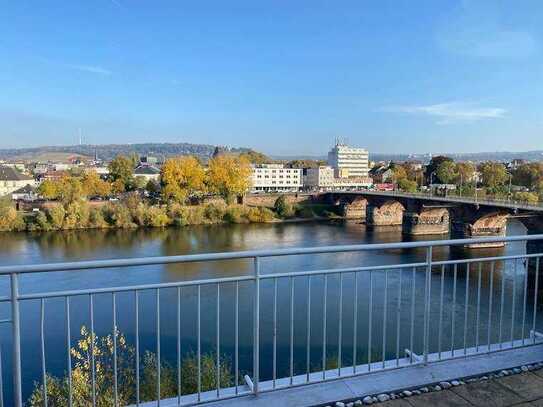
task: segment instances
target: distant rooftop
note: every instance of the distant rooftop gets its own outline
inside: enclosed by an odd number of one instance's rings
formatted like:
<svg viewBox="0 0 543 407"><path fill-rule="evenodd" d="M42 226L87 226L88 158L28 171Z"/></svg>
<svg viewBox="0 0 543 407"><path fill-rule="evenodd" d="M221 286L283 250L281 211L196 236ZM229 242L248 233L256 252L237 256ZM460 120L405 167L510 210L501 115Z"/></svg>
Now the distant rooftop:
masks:
<svg viewBox="0 0 543 407"><path fill-rule="evenodd" d="M11 167L0 165L0 181L16 181L33 180L33 178L29 176L23 174L19 172L15 169Z"/></svg>

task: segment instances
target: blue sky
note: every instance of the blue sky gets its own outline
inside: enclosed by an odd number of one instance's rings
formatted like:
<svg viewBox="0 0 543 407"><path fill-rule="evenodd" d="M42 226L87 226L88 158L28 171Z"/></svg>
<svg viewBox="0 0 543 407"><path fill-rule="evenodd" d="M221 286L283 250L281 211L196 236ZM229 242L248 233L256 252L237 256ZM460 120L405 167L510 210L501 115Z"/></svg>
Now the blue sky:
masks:
<svg viewBox="0 0 543 407"><path fill-rule="evenodd" d="M79 127L85 143L190 142L252 147L270 154L324 154L337 136L376 152L453 152L543 149L543 3L539 0L418 1L414 0L338 1L145 1L141 0L41 1L5 1L0 11L0 147L11 147L77 143Z"/></svg>

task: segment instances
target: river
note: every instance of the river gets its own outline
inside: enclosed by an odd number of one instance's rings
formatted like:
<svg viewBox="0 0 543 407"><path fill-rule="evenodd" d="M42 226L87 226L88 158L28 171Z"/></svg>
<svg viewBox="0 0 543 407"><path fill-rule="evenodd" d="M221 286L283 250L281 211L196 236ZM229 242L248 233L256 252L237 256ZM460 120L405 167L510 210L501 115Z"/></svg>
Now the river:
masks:
<svg viewBox="0 0 543 407"><path fill-rule="evenodd" d="M337 221L275 224L221 225L158 229L62 231L38 234L20 233L0 233L0 264L33 264L90 259L106 259L259 249L347 244L394 242L405 240L400 231L388 228L367 229L361 223ZM441 269L433 269L430 335L430 349L436 352L440 340L443 349L451 348L452 322L455 318L454 348L486 343L489 330L492 343L499 339L501 282L505 281L503 340L509 339L511 322L515 325L515 337L519 339L522 331L524 264L510 262L496 265L490 294L490 265L484 264L481 269L481 296L477 295L479 268L471 269L466 313L466 271L460 267L454 294L453 268L446 269L443 278L443 308L440 303ZM24 293L143 284L246 275L252 272L252 262L243 260L199 263L25 275L20 277L20 291ZM412 285L415 281L415 335L413 347L420 353L425 270L405 269L373 272L371 360L379 360L383 350L383 319L386 308L386 359L395 358L398 343L400 351L410 346ZM425 261L425 250L413 249L263 259L263 273ZM21 308L23 387L25 399L30 393L33 381L40 380L40 300L23 301ZM61 376L66 370L66 339L64 298L45 300L45 339L47 372ZM290 288L288 279L279 279L278 284L277 323L277 376L288 376L290 367ZM303 374L306 368L307 277L294 278L294 373ZM175 365L177 341L177 292L175 288L160 290L161 356ZM322 359L324 278L317 276L311 279L311 303L310 364L312 369L320 369ZM252 282L239 285L240 354L240 373L250 373L252 356ZM261 362L261 379L269 379L272 375L273 280L262 281ZM220 289L220 352L233 364L234 322L234 284L223 284ZM357 316L357 363L365 363L368 357L369 273L363 272L357 278L358 299ZM343 277L342 336L342 365L353 364L354 276L350 274ZM339 334L339 276L330 276L328 280L326 342L328 359L337 361ZM149 290L140 293L139 321L141 354L145 350L156 351L156 308L155 291ZM183 288L181 292L181 348L183 354L196 350L196 288ZM201 325L202 351L215 351L216 325L216 286L204 286L201 291ZM437 248L433 255L434 260L525 253L525 243L515 243L500 249L461 249ZM117 293L118 326L130 343L134 343L134 293ZM112 329L112 294L99 294L94 297L95 328L98 335L107 335ZM89 324L89 296L71 298L71 315L72 347L78 338L80 327ZM2 343L2 361L6 403L10 406L11 394L10 326L4 323L0 328ZM524 226L512 220L508 226L508 234L525 234ZM527 332L531 328L533 299L528 295L526 317ZM9 280L6 276L0 280L1 295L9 295ZM1 318L9 317L9 304L0 305ZM516 289L515 322L512 321L512 291ZM495 304L489 318L490 296ZM437 334L440 319L443 335ZM464 332L465 314L469 318ZM480 330L474 329L478 318ZM385 277L388 289L385 297ZM433 236L426 239L446 238Z"/></svg>

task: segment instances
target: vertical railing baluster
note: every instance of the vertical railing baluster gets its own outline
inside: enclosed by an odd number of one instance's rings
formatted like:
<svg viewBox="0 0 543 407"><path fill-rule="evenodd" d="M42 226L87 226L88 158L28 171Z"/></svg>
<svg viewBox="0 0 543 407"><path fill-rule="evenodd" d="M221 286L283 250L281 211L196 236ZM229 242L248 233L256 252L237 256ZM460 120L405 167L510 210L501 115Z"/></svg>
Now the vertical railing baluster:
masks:
<svg viewBox="0 0 543 407"><path fill-rule="evenodd" d="M535 281L534 301L533 312L532 328L533 342L535 345L536 339L536 322L538 295L538 285L539 273L540 259L538 256L536 259Z"/></svg>
<svg viewBox="0 0 543 407"><path fill-rule="evenodd" d="M218 399L220 396L220 285L221 284L217 283L216 302L216 345L217 349L216 362L216 395Z"/></svg>
<svg viewBox="0 0 543 407"><path fill-rule="evenodd" d="M514 266L513 271L513 286L512 307L511 328L510 333L510 337L511 347L514 347L514 336L515 320L516 304L517 294L516 296L517 286L517 261L515 258L513 261Z"/></svg>
<svg viewBox="0 0 543 407"><path fill-rule="evenodd" d="M444 289L444 283L445 265L442 265L441 269L440 288L440 304L439 311L438 334L438 357L440 361L442 358L442 333L443 311Z"/></svg>
<svg viewBox="0 0 543 407"><path fill-rule="evenodd" d="M338 344L338 376L341 376L342 360L342 326L343 304L343 273L340 273L339 280L339 321Z"/></svg>
<svg viewBox="0 0 543 407"><path fill-rule="evenodd" d="M139 344L139 294L136 289L134 292L134 301L135 333L135 354L136 376L136 405L139 406L140 402L140 368L139 361L140 357Z"/></svg>
<svg viewBox="0 0 543 407"><path fill-rule="evenodd" d="M411 299L411 310L410 333L410 353L409 357L411 365L413 363L414 341L414 336L415 314L415 305L416 283L416 269L417 268L413 267L412 272L412 276Z"/></svg>
<svg viewBox="0 0 543 407"><path fill-rule="evenodd" d="M200 402L201 400L201 390L202 392L201 385L201 286L202 285L198 284L197 289L197 401Z"/></svg>
<svg viewBox="0 0 543 407"><path fill-rule="evenodd" d="M68 403L69 407L72 407L73 401L72 378L72 371L71 348L71 338L70 315L70 300L68 296L65 296L65 322L66 334L67 356L67 362L68 384Z"/></svg>
<svg viewBox="0 0 543 407"><path fill-rule="evenodd" d="M177 288L177 316L176 320L177 334L176 348L177 358L177 393L178 397L177 397L179 406L181 403L182 388L181 375L181 370L182 372L181 365L181 288L179 285Z"/></svg>
<svg viewBox="0 0 543 407"><path fill-rule="evenodd" d="M307 343L306 352L306 381L309 382L310 378L310 350L311 328L311 321L310 323L311 317L311 276L307 276L307 318L306 325L307 323L306 332L306 345Z"/></svg>
<svg viewBox="0 0 543 407"><path fill-rule="evenodd" d="M323 380L327 379L326 378L326 350L327 328L327 296L328 288L327 290L328 282L328 275L324 275L323 299L323 338L322 361L322 368Z"/></svg>
<svg viewBox="0 0 543 407"><path fill-rule="evenodd" d="M273 383L273 388L276 389L277 369L277 277L272 280L274 281L273 302L273 373L272 377Z"/></svg>
<svg viewBox="0 0 543 407"><path fill-rule="evenodd" d="M41 298L40 303L40 339L41 359L42 379L43 387L42 385L43 397L43 403L44 407L48 407L47 382L46 368L45 351L45 333L44 329L45 319L45 303L43 298Z"/></svg>
<svg viewBox="0 0 543 407"><path fill-rule="evenodd" d="M388 297L388 270L384 270L385 277L384 296L383 318L382 339L382 368L385 368L386 355L387 341L387 319Z"/></svg>
<svg viewBox="0 0 543 407"><path fill-rule="evenodd" d="M118 382L117 359L117 334L118 330L117 329L116 294L114 291L112 294L112 306L113 328L113 360L114 382L114 406L117 407L118 405Z"/></svg>
<svg viewBox="0 0 543 407"><path fill-rule="evenodd" d="M505 290L506 267L506 263L504 260L503 265L501 280L501 290L500 307L499 330L499 349L501 350L503 347L503 324L504 312Z"/></svg>
<svg viewBox="0 0 543 407"><path fill-rule="evenodd" d="M467 355L467 327L468 321L469 299L469 289L470 267L471 264L469 262L466 266L466 271L465 294L465 301L464 308L465 306L464 315L464 330L463 347L464 347L463 351L464 355Z"/></svg>
<svg viewBox="0 0 543 407"><path fill-rule="evenodd" d="M254 322L253 323L254 332L253 355L254 358L253 363L254 385L253 389L255 395L258 395L259 389L259 378L260 368L259 369L260 354L259 329L260 317L260 258L255 256L254 261L255 292Z"/></svg>
<svg viewBox="0 0 543 407"><path fill-rule="evenodd" d="M451 323L451 357L454 357L455 345L455 328L456 321L455 323L456 317L456 302L457 280L457 276L458 268L456 262L453 267L453 291L452 300Z"/></svg>
<svg viewBox="0 0 543 407"><path fill-rule="evenodd" d="M481 279L482 263L480 262L478 266L478 282L477 295L476 318L476 329L475 348L477 354L479 350L479 342L480 320L480 312L481 290Z"/></svg>
<svg viewBox="0 0 543 407"><path fill-rule="evenodd" d="M429 334L431 298L431 284L432 262L432 246L428 246L426 253L426 263L425 296L424 328L423 336L424 334L423 349L424 361L425 365L428 361L429 345Z"/></svg>
<svg viewBox="0 0 543 407"><path fill-rule="evenodd" d="M493 290L494 276L495 262L491 262L490 276L489 299L488 323L487 341L488 345L488 352L490 352L491 348L491 334L493 303Z"/></svg>
<svg viewBox="0 0 543 407"><path fill-rule="evenodd" d="M528 295L527 294L528 274L529 264L529 258L526 258L526 263L524 263L527 267L523 268L524 274L524 287L523 302L522 323L521 337L522 339L522 345L525 345L525 329L526 317L527 299Z"/></svg>
<svg viewBox="0 0 543 407"><path fill-rule="evenodd" d="M290 367L289 371L290 375L290 385L294 384L293 383L294 369L294 343L293 345L294 339L294 280L292 276L290 278L290 360Z"/></svg>
<svg viewBox="0 0 543 407"><path fill-rule="evenodd" d="M235 322L234 320L235 326L235 390L236 396L239 392L239 281L236 281L235 288Z"/></svg>
<svg viewBox="0 0 543 407"><path fill-rule="evenodd" d="M357 339L358 317L358 272L354 272L354 297L353 304L354 302L353 309L353 374L356 374L357 368L356 369L357 363L357 344L358 340Z"/></svg>
<svg viewBox="0 0 543 407"><path fill-rule="evenodd" d="M97 406L96 405L96 376L95 357L95 353L94 346L95 342L94 319L94 295L90 293L89 298L90 324L91 336L90 346L91 360L91 377L92 399L92 403L93 407Z"/></svg>
<svg viewBox="0 0 543 407"><path fill-rule="evenodd" d="M160 289L156 288L156 331L157 353L157 382L156 387L157 395L157 405L160 406L161 396L161 359L160 322Z"/></svg>
<svg viewBox="0 0 543 407"><path fill-rule="evenodd" d="M396 310L396 366L399 367L400 355L400 338L401 330L400 332L401 314L401 307L402 289L402 285L403 269L400 269L399 274L398 294Z"/></svg>
<svg viewBox="0 0 543 407"><path fill-rule="evenodd" d="M3 370L2 357L3 357L2 348L0 344L0 407L4 407L4 394L3 375Z"/></svg>
<svg viewBox="0 0 543 407"><path fill-rule="evenodd" d="M368 371L371 371L372 355L371 356L372 348L372 327L373 323L372 319L373 297L373 272L374 271L370 270L369 275L369 296L368 319L368 353L367 357L368 361Z"/></svg>
<svg viewBox="0 0 543 407"><path fill-rule="evenodd" d="M11 296L12 337L13 347L13 390L15 407L22 407L22 390L21 351L20 324L19 294L18 283L18 277L16 273L10 274Z"/></svg>

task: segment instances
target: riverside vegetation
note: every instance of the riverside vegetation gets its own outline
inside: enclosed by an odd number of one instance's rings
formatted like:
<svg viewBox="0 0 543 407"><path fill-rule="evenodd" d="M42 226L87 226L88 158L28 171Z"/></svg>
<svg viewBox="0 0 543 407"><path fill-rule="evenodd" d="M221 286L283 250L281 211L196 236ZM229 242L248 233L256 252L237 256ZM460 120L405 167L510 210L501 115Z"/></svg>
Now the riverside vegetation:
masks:
<svg viewBox="0 0 543 407"><path fill-rule="evenodd" d="M278 198L273 210L265 207L253 207L235 203L249 188L251 168L248 160L242 156L220 155L211 159L206 170L195 157L179 157L166 160L161 172L161 182L146 181L133 176L134 161L127 157L118 157L109 164L109 179L102 179L93 171L80 174L75 173L56 181L45 180L38 189L39 194L50 202L50 206L40 211L26 214L16 210L9 198L0 202L0 231L41 231L98 228L123 228L179 226L224 223L249 223L268 222L292 218L335 217L335 213L327 205L292 205L282 196ZM212 196L215 202L204 203L204 198ZM112 196L116 197L114 201L108 200Z"/></svg>

